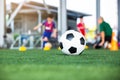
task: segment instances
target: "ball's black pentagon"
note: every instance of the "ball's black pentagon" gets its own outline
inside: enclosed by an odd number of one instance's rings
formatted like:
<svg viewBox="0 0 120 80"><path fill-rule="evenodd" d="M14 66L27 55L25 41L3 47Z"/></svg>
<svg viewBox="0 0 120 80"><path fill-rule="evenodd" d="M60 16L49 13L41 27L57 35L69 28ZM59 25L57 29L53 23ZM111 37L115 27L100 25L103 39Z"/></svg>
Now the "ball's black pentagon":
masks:
<svg viewBox="0 0 120 80"><path fill-rule="evenodd" d="M74 37L73 33L69 33L68 35L67 33L66 39L71 41Z"/></svg>
<svg viewBox="0 0 120 80"><path fill-rule="evenodd" d="M77 52L77 48L73 47L71 47L70 49L69 47L69 51L72 55L73 54Z"/></svg>
<svg viewBox="0 0 120 80"><path fill-rule="evenodd" d="M61 41L59 44L61 50L62 48L63 50L63 45Z"/></svg>
<svg viewBox="0 0 120 80"><path fill-rule="evenodd" d="M83 37L81 37L80 40L81 45L84 45L85 43L85 41Z"/></svg>

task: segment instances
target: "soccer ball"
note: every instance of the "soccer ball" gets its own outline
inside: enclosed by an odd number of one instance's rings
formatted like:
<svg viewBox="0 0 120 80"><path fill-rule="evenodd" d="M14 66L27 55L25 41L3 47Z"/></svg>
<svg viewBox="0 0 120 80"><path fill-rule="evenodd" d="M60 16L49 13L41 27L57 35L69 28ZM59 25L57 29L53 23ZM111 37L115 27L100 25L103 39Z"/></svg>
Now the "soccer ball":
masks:
<svg viewBox="0 0 120 80"><path fill-rule="evenodd" d="M84 36L80 33L74 30L71 30L67 31L60 37L59 44L60 47L62 52L68 55L78 55L82 53L85 48L86 42Z"/></svg>

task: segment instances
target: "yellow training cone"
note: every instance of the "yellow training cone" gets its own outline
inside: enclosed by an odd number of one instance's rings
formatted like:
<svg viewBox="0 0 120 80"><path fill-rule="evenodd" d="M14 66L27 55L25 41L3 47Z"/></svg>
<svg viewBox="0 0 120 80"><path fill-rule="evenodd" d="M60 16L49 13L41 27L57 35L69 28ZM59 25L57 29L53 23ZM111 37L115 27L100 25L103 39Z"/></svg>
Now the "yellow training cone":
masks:
<svg viewBox="0 0 120 80"><path fill-rule="evenodd" d="M90 48L86 45L85 48L86 49Z"/></svg>
<svg viewBox="0 0 120 80"><path fill-rule="evenodd" d="M113 31L112 36L111 45L110 50L113 51L118 51L118 43L115 33Z"/></svg>
<svg viewBox="0 0 120 80"><path fill-rule="evenodd" d="M27 50L28 49L24 46L22 46L19 48L20 49L18 50L22 52Z"/></svg>
<svg viewBox="0 0 120 80"><path fill-rule="evenodd" d="M58 50L61 50L60 46L59 48L58 46Z"/></svg>

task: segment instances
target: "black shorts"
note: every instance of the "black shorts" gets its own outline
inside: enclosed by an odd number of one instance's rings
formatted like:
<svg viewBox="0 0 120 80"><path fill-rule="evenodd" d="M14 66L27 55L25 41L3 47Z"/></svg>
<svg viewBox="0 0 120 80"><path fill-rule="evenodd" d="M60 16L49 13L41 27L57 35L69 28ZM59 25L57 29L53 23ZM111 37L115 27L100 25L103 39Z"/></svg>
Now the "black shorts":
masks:
<svg viewBox="0 0 120 80"><path fill-rule="evenodd" d="M110 44L111 42L112 37L110 36L106 36L105 39L105 43L107 40Z"/></svg>
<svg viewBox="0 0 120 80"><path fill-rule="evenodd" d="M105 36L105 42L107 42L111 43L111 41L112 37L110 36ZM99 46L99 45L101 41L101 40L96 44L95 49L99 49L103 47L101 46Z"/></svg>

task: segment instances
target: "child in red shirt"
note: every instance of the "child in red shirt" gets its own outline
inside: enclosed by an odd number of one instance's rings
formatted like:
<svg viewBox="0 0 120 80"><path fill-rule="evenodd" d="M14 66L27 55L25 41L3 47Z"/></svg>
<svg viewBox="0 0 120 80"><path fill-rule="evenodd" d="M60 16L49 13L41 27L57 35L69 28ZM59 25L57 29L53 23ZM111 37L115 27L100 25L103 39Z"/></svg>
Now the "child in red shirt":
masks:
<svg viewBox="0 0 120 80"><path fill-rule="evenodd" d="M83 16L81 16L80 18L80 22L81 23L77 24L77 30L83 34L84 37L85 35L85 25L83 21Z"/></svg>

